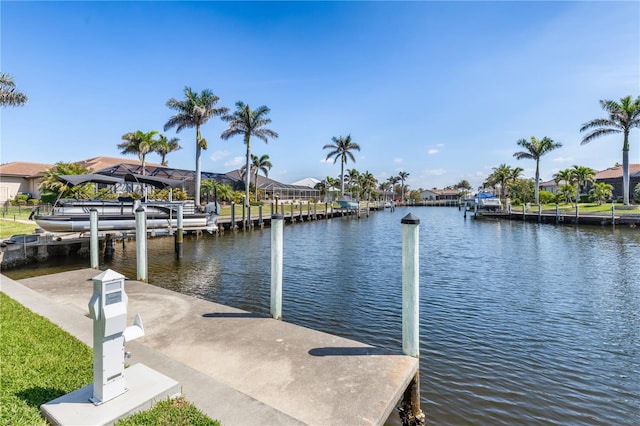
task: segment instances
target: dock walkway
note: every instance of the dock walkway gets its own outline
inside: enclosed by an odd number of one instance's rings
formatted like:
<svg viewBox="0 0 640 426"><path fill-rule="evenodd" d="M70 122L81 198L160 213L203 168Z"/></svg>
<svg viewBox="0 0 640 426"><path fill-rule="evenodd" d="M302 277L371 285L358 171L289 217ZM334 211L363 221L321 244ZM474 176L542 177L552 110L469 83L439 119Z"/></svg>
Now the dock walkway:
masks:
<svg viewBox="0 0 640 426"><path fill-rule="evenodd" d="M220 420L225 426L258 424L296 425L303 424L326 425L349 425L384 424L417 371L418 359L366 345L361 343L178 293L148 284L127 280L125 286L129 299L129 325L137 312L141 314L147 335L126 345L131 354L128 364L142 363L180 382L186 398L212 418ZM87 305L92 293L92 278L101 272L92 268L14 281L2 275L1 290L35 312L47 318L87 344L92 345L92 325L88 315Z"/></svg>

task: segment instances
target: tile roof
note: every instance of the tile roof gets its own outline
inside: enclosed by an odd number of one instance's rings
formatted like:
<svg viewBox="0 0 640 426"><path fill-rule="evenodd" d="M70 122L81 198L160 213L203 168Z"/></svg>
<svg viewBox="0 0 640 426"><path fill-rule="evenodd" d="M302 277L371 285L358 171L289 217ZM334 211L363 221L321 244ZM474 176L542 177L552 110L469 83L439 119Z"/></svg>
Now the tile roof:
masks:
<svg viewBox="0 0 640 426"><path fill-rule="evenodd" d="M622 167L623 166L619 165L597 172L595 178L596 180L607 179L622 178ZM640 172L640 164L629 164L629 171L630 175L634 175Z"/></svg>
<svg viewBox="0 0 640 426"><path fill-rule="evenodd" d="M99 156L76 162L79 165L83 167L89 168L94 171L96 171L111 167L120 164L128 164L141 165L141 161L135 159L123 158L104 156ZM160 167L160 164L145 161L145 166L154 167Z"/></svg>
<svg viewBox="0 0 640 426"><path fill-rule="evenodd" d="M48 169L53 166L49 164L17 161L0 165L0 175L9 175L25 177L33 176L41 174Z"/></svg>

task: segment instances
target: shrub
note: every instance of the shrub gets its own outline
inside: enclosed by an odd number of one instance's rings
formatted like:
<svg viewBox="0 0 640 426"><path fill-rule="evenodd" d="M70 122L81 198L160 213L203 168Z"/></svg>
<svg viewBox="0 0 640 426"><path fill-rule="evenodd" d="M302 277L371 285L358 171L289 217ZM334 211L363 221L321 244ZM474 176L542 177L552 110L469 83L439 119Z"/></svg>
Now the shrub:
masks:
<svg viewBox="0 0 640 426"><path fill-rule="evenodd" d="M540 190L542 191L539 191L539 203L542 204L547 204L552 203L555 199L555 194L549 191L544 190Z"/></svg>
<svg viewBox="0 0 640 426"><path fill-rule="evenodd" d="M633 195L634 193L634 200L636 203L640 203L640 183L639 183L635 186L634 190Z"/></svg>

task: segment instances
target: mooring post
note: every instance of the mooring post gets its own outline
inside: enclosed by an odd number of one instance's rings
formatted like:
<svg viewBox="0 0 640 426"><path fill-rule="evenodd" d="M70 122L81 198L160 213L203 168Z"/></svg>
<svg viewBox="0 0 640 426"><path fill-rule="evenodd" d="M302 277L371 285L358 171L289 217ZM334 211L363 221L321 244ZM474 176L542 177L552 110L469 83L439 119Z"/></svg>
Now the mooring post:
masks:
<svg viewBox="0 0 640 426"><path fill-rule="evenodd" d="M478 202L476 201L478 201L477 199L474 203L474 217L477 217L478 209Z"/></svg>
<svg viewBox="0 0 640 426"><path fill-rule="evenodd" d="M183 257L183 218L184 214L183 209L183 205L178 205L177 218L177 230L175 236L175 250L177 258L180 259Z"/></svg>
<svg viewBox="0 0 640 426"><path fill-rule="evenodd" d="M91 268L95 269L99 269L98 238L98 211L94 208L90 208L90 252Z"/></svg>
<svg viewBox="0 0 640 426"><path fill-rule="evenodd" d="M420 346L419 329L419 226L420 220L411 213L401 219L402 229L402 325L403 354L419 359ZM425 416L420 407L420 379L418 370L404 393L401 408L401 418L404 425L424 425Z"/></svg>
<svg viewBox="0 0 640 426"><path fill-rule="evenodd" d="M258 224L261 228L263 225L263 206L259 204L258 209L259 215Z"/></svg>
<svg viewBox="0 0 640 426"><path fill-rule="evenodd" d="M247 206L247 216L245 225L245 229L249 229L252 228L253 224L251 217L251 206L249 203Z"/></svg>
<svg viewBox="0 0 640 426"><path fill-rule="evenodd" d="M141 206L135 210L136 232L136 246L137 268L137 281L147 282L147 244L146 221L146 213L143 207Z"/></svg>
<svg viewBox="0 0 640 426"><path fill-rule="evenodd" d="M579 207L577 203L576 202L575 211L575 223L578 224L579 218Z"/></svg>
<svg viewBox="0 0 640 426"><path fill-rule="evenodd" d="M557 202L556 204L556 224L560 223L559 222L559 206Z"/></svg>
<svg viewBox="0 0 640 426"><path fill-rule="evenodd" d="M271 222L271 296L270 311L273 319L282 320L282 283L283 261L283 228L284 216L280 214L272 215Z"/></svg>
<svg viewBox="0 0 640 426"><path fill-rule="evenodd" d="M522 216L524 222L526 219L526 206L523 202L522 209Z"/></svg>
<svg viewBox="0 0 640 426"><path fill-rule="evenodd" d="M314 202L314 208L313 212L314 210L313 219L316 220L317 220L317 202Z"/></svg>
<svg viewBox="0 0 640 426"><path fill-rule="evenodd" d="M612 201L611 210L611 214L612 226L615 226L615 205Z"/></svg>
<svg viewBox="0 0 640 426"><path fill-rule="evenodd" d="M542 209L542 208L541 204L538 204L538 223L541 223Z"/></svg>
<svg viewBox="0 0 640 426"><path fill-rule="evenodd" d="M231 204L231 229L234 230L236 229L235 220L235 202L232 201Z"/></svg>

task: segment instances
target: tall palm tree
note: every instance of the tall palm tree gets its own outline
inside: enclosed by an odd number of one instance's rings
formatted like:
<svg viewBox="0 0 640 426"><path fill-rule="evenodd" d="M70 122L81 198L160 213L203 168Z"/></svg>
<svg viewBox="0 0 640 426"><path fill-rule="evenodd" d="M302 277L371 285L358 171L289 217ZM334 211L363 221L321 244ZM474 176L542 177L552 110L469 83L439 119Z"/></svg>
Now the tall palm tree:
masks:
<svg viewBox="0 0 640 426"><path fill-rule="evenodd" d="M25 104L28 100L27 96L23 93L17 90L13 78L8 74L4 73L0 73L0 106L21 106Z"/></svg>
<svg viewBox="0 0 640 426"><path fill-rule="evenodd" d="M397 176L392 176L388 178L388 182L389 182L391 186L391 190L394 196L395 196L396 188L397 183L400 182L400 178Z"/></svg>
<svg viewBox="0 0 640 426"><path fill-rule="evenodd" d="M563 146L560 142L556 142L545 136L541 141L534 137L529 140L523 139L517 140L517 144L525 149L525 151L520 151L513 154L518 160L523 159L532 159L536 161L536 168L534 186L534 192L535 204L539 204L539 179L540 175L539 170L539 165L541 157L547 153Z"/></svg>
<svg viewBox="0 0 640 426"><path fill-rule="evenodd" d="M629 177L629 134L632 128L636 128L640 127L640 95L633 101L629 95L627 97L621 98L619 103L612 100L600 100L601 107L609 114L608 118L595 119L583 124L580 130L581 132L590 129L594 129L584 137L581 143L582 145L586 144L599 137L616 133L623 133L623 196L624 206L629 205L629 189L630 184Z"/></svg>
<svg viewBox="0 0 640 426"><path fill-rule="evenodd" d="M259 172L263 173L265 177L268 177L268 172L273 166L269 159L269 155L263 155L259 157L253 154L251 155L252 161L252 171L254 175L255 199L257 202L258 198L258 183L257 183Z"/></svg>
<svg viewBox="0 0 640 426"><path fill-rule="evenodd" d="M323 146L323 149L328 149L331 151L326 155L326 160L333 158L335 164L340 158L341 165L340 182L341 196L344 195L344 167L349 158L352 162L356 161L352 151L360 151L360 146L356 143L352 141L350 134L345 137L332 137L332 144L327 144Z"/></svg>
<svg viewBox="0 0 640 426"><path fill-rule="evenodd" d="M408 173L410 172L402 171L400 172L399 172L398 176L401 182L401 202L404 203L405 189L405 185L404 183L410 174Z"/></svg>
<svg viewBox="0 0 640 426"><path fill-rule="evenodd" d="M201 149L207 149L207 140L201 136L201 126L208 122L211 117L224 115L229 110L225 107L215 108L219 100L218 96L214 95L212 91L208 89L204 89L201 93L194 92L190 87L184 87L185 100L170 99L166 102L166 106L173 110L178 111L164 124L164 132L175 126L177 134L186 128L196 128L195 196L195 202L196 206L200 206L201 164Z"/></svg>
<svg viewBox="0 0 640 426"><path fill-rule="evenodd" d="M139 130L127 133L122 136L123 142L117 145L118 148L122 149L121 154L136 154L142 163L142 174L145 175L145 157L150 152L154 152L157 142L154 138L158 133L158 131L143 132Z"/></svg>
<svg viewBox="0 0 640 426"><path fill-rule="evenodd" d="M235 135L242 135L246 148L246 160L245 169L250 171L251 147L251 136L255 136L267 143L269 138L278 138L278 133L265 127L271 123L271 119L267 118L270 110L267 106L260 106L256 110L252 110L248 104L238 101L236 104L236 110L231 114L226 114L221 118L229 124L229 128L221 134L221 138L226 140ZM250 173L246 173L245 186L245 204L248 208L249 202Z"/></svg>
<svg viewBox="0 0 640 426"><path fill-rule="evenodd" d="M155 152L161 155L161 165L166 167L168 164L166 160L166 155L169 153L182 149L182 148L179 144L179 139L176 137L169 139L164 135L160 134L158 138L157 142L155 146Z"/></svg>

